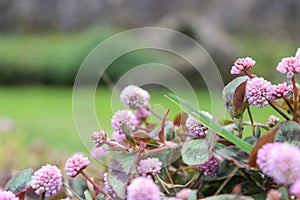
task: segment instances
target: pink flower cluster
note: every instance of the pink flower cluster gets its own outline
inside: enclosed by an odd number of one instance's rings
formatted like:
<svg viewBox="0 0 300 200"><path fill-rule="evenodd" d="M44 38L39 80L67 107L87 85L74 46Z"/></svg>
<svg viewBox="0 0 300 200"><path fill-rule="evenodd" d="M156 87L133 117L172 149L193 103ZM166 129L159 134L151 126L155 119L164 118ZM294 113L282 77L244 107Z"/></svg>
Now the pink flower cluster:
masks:
<svg viewBox="0 0 300 200"><path fill-rule="evenodd" d="M258 151L256 163L259 166L263 173L270 177L272 177L275 182L279 184L283 184L287 186L291 186L290 188L290 192L296 195L300 194L300 148L288 143L267 143Z"/></svg>
<svg viewBox="0 0 300 200"><path fill-rule="evenodd" d="M159 186L155 184L151 178L143 177L137 177L139 178L135 178L127 188L127 200L161 200L160 195L160 190Z"/></svg>
<svg viewBox="0 0 300 200"><path fill-rule="evenodd" d="M141 160L139 164L138 171L138 172L144 176L149 175L149 174L154 175L159 174L162 166L162 162L157 158L146 158L148 159Z"/></svg>
<svg viewBox="0 0 300 200"><path fill-rule="evenodd" d="M17 198L15 194L10 191L1 191L0 189L0 199L3 200L17 200L20 198Z"/></svg>
<svg viewBox="0 0 300 200"><path fill-rule="evenodd" d="M300 59L296 57L286 57L288 58L283 58L276 68L280 73L288 75L287 76L287 78L291 78L296 74L300 73Z"/></svg>
<svg viewBox="0 0 300 200"><path fill-rule="evenodd" d="M144 90L137 86L133 85L130 85L123 89L123 90L120 95L121 102L123 102L126 107L133 109L136 109L134 110L141 108L146 107L149 102L150 96L148 92Z"/></svg>
<svg viewBox="0 0 300 200"><path fill-rule="evenodd" d="M204 163L199 165L199 169L204 171L205 174L210 176L214 176L217 172L219 168L219 161L211 154L209 157L208 161L207 161Z"/></svg>
<svg viewBox="0 0 300 200"><path fill-rule="evenodd" d="M54 196L58 193L62 186L62 176L61 172L56 166L52 166L48 164L46 165L41 167L39 170L35 171L31 179L31 186L33 190L34 188L36 195L40 195L44 193L46 197L50 197Z"/></svg>
<svg viewBox="0 0 300 200"><path fill-rule="evenodd" d="M284 83L276 85L273 85L272 92L274 93L272 94L274 99L277 99L288 96L289 92L292 92L292 85L288 85L285 81Z"/></svg>
<svg viewBox="0 0 300 200"><path fill-rule="evenodd" d="M232 65L231 74L241 74L243 72L251 70L253 66L254 66L256 62L251 58L248 57L244 58L238 58L235 62L233 67Z"/></svg>
<svg viewBox="0 0 300 200"><path fill-rule="evenodd" d="M75 154L70 158L66 161L65 168L67 175L73 178L77 176L80 172L88 166L89 166L90 163L87 157L83 157L83 155L78 153L76 154Z"/></svg>
<svg viewBox="0 0 300 200"><path fill-rule="evenodd" d="M122 110L115 112L111 120L111 124L113 129L114 127L114 131L119 134L124 134L123 129L122 131L122 126L126 126L129 131L133 131L136 127L138 125L138 121L137 121L135 116L131 111L125 110Z"/></svg>
<svg viewBox="0 0 300 200"><path fill-rule="evenodd" d="M91 136L91 138L95 148L99 147L103 145L107 138L107 136L106 132L102 130L103 131L97 132L93 132Z"/></svg>
<svg viewBox="0 0 300 200"><path fill-rule="evenodd" d="M248 103L251 105L255 105L259 108L266 106L269 104L268 101L274 99L274 92L273 87L270 82L260 77L256 77L248 81L246 88L246 94L248 99Z"/></svg>
<svg viewBox="0 0 300 200"><path fill-rule="evenodd" d="M199 121L193 117L194 116L189 115L186 121L186 124L185 124L188 129L190 133L194 135L194 138L198 139L199 138L203 138L205 137L208 130L208 129L209 128L204 125Z"/></svg>

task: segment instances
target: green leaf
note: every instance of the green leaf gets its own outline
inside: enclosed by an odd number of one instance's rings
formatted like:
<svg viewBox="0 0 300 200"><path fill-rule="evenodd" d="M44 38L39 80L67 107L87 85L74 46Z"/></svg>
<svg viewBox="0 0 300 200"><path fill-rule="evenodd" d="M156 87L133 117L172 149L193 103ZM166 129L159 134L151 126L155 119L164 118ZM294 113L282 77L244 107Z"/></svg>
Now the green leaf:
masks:
<svg viewBox="0 0 300 200"><path fill-rule="evenodd" d="M248 159L248 154L242 151L238 148L234 146L227 146L227 147L219 149L216 149L215 152L220 155L225 159L233 162L238 166L244 168L245 168L249 165L247 165Z"/></svg>
<svg viewBox="0 0 300 200"><path fill-rule="evenodd" d="M236 199L241 200L255 200L251 197L241 195L229 194L224 194L226 195L222 195L214 196L201 199L204 200L238 200Z"/></svg>
<svg viewBox="0 0 300 200"><path fill-rule="evenodd" d="M93 200L92 196L91 195L87 189L84 193L85 199L88 200Z"/></svg>
<svg viewBox="0 0 300 200"><path fill-rule="evenodd" d="M179 106L183 106L182 105L186 108L188 113L198 118L202 124L203 124L208 127L222 137L234 144L242 150L248 153L250 153L251 149L252 149L252 145L244 141L238 137L234 135L222 126L212 119L211 119L204 114L198 109L191 105L190 103L183 99L172 94L168 94L167 98L172 102Z"/></svg>
<svg viewBox="0 0 300 200"><path fill-rule="evenodd" d="M183 145L182 151L181 152L183 161L188 165L198 165L204 163L208 160L209 156L209 151L208 146L205 140L190 140L192 141L185 142Z"/></svg>
<svg viewBox="0 0 300 200"><path fill-rule="evenodd" d="M299 146L300 144L300 125L297 123L293 121L285 121L278 123L279 127L280 127L275 136L274 142L286 142Z"/></svg>
<svg viewBox="0 0 300 200"><path fill-rule="evenodd" d="M126 193L126 183L127 183L130 176L130 170L134 162L135 157L137 153L130 153L122 152L117 154L116 154L112 157L109 165L108 174L108 181L111 185L113 189L116 193L119 198L124 199L125 199Z"/></svg>
<svg viewBox="0 0 300 200"><path fill-rule="evenodd" d="M225 100L225 106L227 111L232 117L233 118L240 118L243 114L248 105L245 98L245 92L247 81L250 79L246 76L244 76L236 78L226 85L223 90L223 97Z"/></svg>
<svg viewBox="0 0 300 200"><path fill-rule="evenodd" d="M174 137L174 130L173 123L171 121L167 121L165 124L164 130L164 134L165 140L166 140L168 141L173 139Z"/></svg>
<svg viewBox="0 0 300 200"><path fill-rule="evenodd" d="M31 182L31 178L33 174L33 170L31 169L26 169L18 173L13 177L9 181L6 185L4 189L7 191L10 191L16 194L29 187Z"/></svg>

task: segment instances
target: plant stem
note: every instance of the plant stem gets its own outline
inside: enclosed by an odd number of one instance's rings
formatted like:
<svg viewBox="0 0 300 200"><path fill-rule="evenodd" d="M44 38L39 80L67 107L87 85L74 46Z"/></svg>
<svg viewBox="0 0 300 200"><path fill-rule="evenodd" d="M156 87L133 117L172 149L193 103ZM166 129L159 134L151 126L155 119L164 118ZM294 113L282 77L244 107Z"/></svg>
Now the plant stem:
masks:
<svg viewBox="0 0 300 200"><path fill-rule="evenodd" d="M255 77L255 76L248 72L249 71L244 71L245 75L246 75L251 79Z"/></svg>
<svg viewBox="0 0 300 200"><path fill-rule="evenodd" d="M68 185L64 182L63 181L63 186L77 198L80 200L83 200L76 192L71 189L69 185Z"/></svg>
<svg viewBox="0 0 300 200"><path fill-rule="evenodd" d="M239 169L239 168L240 167L236 166L227 178L218 189L215 193L214 196L218 195L230 180L237 172Z"/></svg>
<svg viewBox="0 0 300 200"><path fill-rule="evenodd" d="M163 120L163 117L159 114L156 112L150 107L149 109L150 113L154 115L156 117L161 120Z"/></svg>
<svg viewBox="0 0 300 200"><path fill-rule="evenodd" d="M247 110L250 120L251 123L253 136L255 135L255 127L252 115L250 109L249 105L247 108Z"/></svg>
<svg viewBox="0 0 300 200"><path fill-rule="evenodd" d="M290 120L290 118L284 113L275 106L272 101L268 100L269 103L273 109L274 109L287 120Z"/></svg>
<svg viewBox="0 0 300 200"><path fill-rule="evenodd" d="M105 192L104 191L101 187L94 182L85 172L81 171L80 173L84 176L84 178L88 181L100 192L106 197L110 197L112 199L109 194L108 194Z"/></svg>
<svg viewBox="0 0 300 200"><path fill-rule="evenodd" d="M291 105L287 98L285 97L283 97L284 101L285 101L289 108L292 113L294 112L294 110Z"/></svg>
<svg viewBox="0 0 300 200"><path fill-rule="evenodd" d="M41 200L45 200L45 196L46 192L43 192L41 195Z"/></svg>
<svg viewBox="0 0 300 200"><path fill-rule="evenodd" d="M293 99L294 105L293 116L293 120L296 122L298 122L297 115L298 97L298 89L296 83L295 76L292 77L293 93Z"/></svg>

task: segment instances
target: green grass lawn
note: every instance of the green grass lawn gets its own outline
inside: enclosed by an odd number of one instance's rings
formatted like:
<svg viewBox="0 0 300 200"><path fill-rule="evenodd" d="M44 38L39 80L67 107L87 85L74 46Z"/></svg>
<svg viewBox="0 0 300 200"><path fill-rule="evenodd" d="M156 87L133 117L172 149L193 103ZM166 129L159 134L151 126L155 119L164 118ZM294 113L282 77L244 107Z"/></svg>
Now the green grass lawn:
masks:
<svg viewBox="0 0 300 200"><path fill-rule="evenodd" d="M69 155L73 152L83 151L88 153L84 145L79 138L79 134L77 133L73 119L72 106L72 87L0 87L0 116L9 117L15 124L15 128L14 133L0 134L0 145L3 153L0 154L0 166L7 166L16 165L21 167L26 166L39 165L50 160L53 162L60 155ZM112 100L111 90L104 88L97 90L95 101L96 106L95 110L101 127L109 134L113 131L109 124L114 111L122 108L121 104L113 104L119 100L117 99ZM163 96L169 91L155 91L149 91L151 95L151 103L157 112L163 113L166 108L171 108L170 116L171 120L179 111L180 109ZM199 101L200 108L204 110L210 111L211 103L211 98L205 90L196 91ZM260 110L253 108L253 114L258 122L266 122L268 117L272 112L268 107ZM221 109L216 111L218 116L224 116L224 109ZM221 97L213 103L223 104ZM90 137L90 133L79 133L85 135L86 139ZM192 98L189 96L184 96L188 100Z"/></svg>

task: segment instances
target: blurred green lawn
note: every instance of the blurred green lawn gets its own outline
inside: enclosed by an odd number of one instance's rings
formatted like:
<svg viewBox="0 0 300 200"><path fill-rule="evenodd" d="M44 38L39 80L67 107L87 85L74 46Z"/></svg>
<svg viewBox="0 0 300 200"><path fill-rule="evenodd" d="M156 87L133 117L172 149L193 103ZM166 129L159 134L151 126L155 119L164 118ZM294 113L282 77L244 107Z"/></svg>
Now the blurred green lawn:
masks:
<svg viewBox="0 0 300 200"><path fill-rule="evenodd" d="M39 162L45 162L49 161L54 162L57 156L67 154L74 152L83 151L87 152L77 133L73 119L72 108L72 87L0 87L0 116L10 117L16 125L14 133L0 134L0 145L3 153L0 156L0 166L15 165L28 167L34 165L39 165ZM97 91L96 96L96 110L97 116L102 128L110 134L113 130L110 126L110 121L113 111L111 108L111 91L107 88L102 88ZM180 109L163 96L169 91L162 91L156 90L151 92L151 102L160 114L167 108L171 108L170 116L171 120L179 111ZM210 98L207 92L200 89L197 93L201 109L209 111L211 103ZM266 122L269 115L273 113L269 108L258 109L252 108L255 121ZM33 160L38 158L38 160L33 161L27 158L32 153ZM114 106L114 110L122 107L118 106ZM34 154L40 154L40 157L35 157ZM224 113L224 110L220 110L219 114ZM185 96L186 100L191 97ZM224 104L221 100L217 102ZM13 153L14 157L10 157Z"/></svg>

